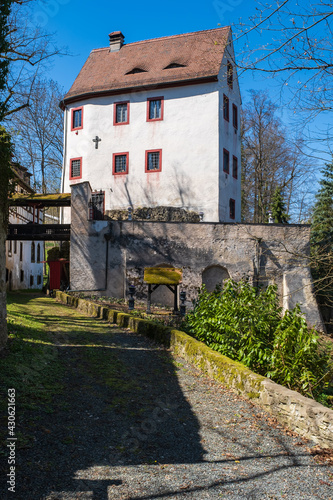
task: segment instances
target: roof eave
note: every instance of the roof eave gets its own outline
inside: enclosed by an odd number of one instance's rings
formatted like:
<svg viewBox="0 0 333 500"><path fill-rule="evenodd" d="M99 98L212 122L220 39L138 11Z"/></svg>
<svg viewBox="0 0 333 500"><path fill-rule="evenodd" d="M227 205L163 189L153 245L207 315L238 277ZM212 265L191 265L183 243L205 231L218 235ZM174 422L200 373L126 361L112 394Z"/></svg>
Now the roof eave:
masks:
<svg viewBox="0 0 333 500"><path fill-rule="evenodd" d="M60 106L62 110L65 110L66 105L85 99L108 96L117 95L125 93L130 93L147 90L147 91L151 90L192 85L203 83L210 83L218 81L218 75L208 75L210 76L198 77L185 80L180 80L147 84L143 84L138 86L124 87L113 89L84 92L72 96L66 97L61 101Z"/></svg>

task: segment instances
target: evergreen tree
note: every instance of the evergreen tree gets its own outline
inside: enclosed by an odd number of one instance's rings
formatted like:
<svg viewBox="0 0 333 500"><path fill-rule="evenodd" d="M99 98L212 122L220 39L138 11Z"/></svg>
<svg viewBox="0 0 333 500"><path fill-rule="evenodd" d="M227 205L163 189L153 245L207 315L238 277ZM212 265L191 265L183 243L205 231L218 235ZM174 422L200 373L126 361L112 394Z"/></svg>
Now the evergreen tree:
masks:
<svg viewBox="0 0 333 500"><path fill-rule="evenodd" d="M326 164L322 172L322 179L320 183L321 188L316 195L316 202L314 208L311 235L311 243L318 248L324 249L327 251L332 250L333 240L333 158L331 163Z"/></svg>
<svg viewBox="0 0 333 500"><path fill-rule="evenodd" d="M314 208L311 229L311 268L316 295L323 317L325 323L329 332L332 330L331 319L331 313L333 305L333 159L332 162L327 164L322 171L322 179L320 182L320 188L316 196L316 202Z"/></svg>
<svg viewBox="0 0 333 500"><path fill-rule="evenodd" d="M275 223L288 223L289 217L286 212L286 208L281 188L277 187L273 195L271 209L272 213L272 217Z"/></svg>

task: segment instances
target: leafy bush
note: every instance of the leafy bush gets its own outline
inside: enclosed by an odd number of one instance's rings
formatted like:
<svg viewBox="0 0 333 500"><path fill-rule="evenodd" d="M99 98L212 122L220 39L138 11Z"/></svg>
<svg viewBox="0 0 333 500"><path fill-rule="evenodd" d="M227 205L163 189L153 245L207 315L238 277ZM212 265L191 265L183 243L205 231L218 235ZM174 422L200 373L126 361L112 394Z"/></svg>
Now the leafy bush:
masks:
<svg viewBox="0 0 333 500"><path fill-rule="evenodd" d="M186 316L186 330L199 340L203 341L210 347L234 360L239 361L257 373L269 377L276 382L298 391L305 395L317 398L328 386L329 379L332 375L332 366L328 347L323 345L317 332L308 328L305 319L298 306L282 315L282 310L279 304L276 286L271 285L265 290L258 290L245 281L237 282L228 280L222 290L218 288L211 294L202 286L194 311Z"/></svg>

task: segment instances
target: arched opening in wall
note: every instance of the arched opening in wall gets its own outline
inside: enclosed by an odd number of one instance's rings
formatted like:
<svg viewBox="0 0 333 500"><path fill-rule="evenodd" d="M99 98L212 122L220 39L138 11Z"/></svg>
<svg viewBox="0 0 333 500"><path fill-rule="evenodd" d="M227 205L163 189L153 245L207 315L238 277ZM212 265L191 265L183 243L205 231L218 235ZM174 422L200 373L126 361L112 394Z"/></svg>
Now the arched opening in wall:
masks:
<svg viewBox="0 0 333 500"><path fill-rule="evenodd" d="M40 263L41 257L41 248L39 243L38 242L37 249L37 263Z"/></svg>
<svg viewBox="0 0 333 500"><path fill-rule="evenodd" d="M230 276L226 268L222 266L218 265L213 265L206 268L202 273L202 284L205 285L208 292L213 292L218 284L223 287L224 281L230 278Z"/></svg>
<svg viewBox="0 0 333 500"><path fill-rule="evenodd" d="M35 261L35 244L33 241L31 244L31 263L34 263Z"/></svg>

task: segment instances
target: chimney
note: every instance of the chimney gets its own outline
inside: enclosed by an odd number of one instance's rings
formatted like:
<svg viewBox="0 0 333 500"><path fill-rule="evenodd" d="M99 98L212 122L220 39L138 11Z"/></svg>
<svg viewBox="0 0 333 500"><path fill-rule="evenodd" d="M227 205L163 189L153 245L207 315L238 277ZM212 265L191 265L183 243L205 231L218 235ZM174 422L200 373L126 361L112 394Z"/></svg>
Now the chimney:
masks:
<svg viewBox="0 0 333 500"><path fill-rule="evenodd" d="M116 31L109 34L110 46L110 52L112 52L119 51L122 46L123 46L124 42L124 36L120 31Z"/></svg>

